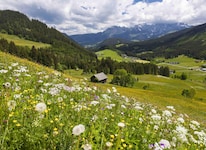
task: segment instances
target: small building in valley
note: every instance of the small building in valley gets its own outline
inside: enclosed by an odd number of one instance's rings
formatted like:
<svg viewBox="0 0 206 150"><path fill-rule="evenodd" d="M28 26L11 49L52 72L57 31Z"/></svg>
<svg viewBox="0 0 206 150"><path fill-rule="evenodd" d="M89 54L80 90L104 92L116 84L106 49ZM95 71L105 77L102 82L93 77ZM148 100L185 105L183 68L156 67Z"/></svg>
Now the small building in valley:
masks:
<svg viewBox="0 0 206 150"><path fill-rule="evenodd" d="M95 82L104 83L106 82L108 77L107 76L105 73L101 72L102 73L95 74L90 78L91 80L91 82Z"/></svg>

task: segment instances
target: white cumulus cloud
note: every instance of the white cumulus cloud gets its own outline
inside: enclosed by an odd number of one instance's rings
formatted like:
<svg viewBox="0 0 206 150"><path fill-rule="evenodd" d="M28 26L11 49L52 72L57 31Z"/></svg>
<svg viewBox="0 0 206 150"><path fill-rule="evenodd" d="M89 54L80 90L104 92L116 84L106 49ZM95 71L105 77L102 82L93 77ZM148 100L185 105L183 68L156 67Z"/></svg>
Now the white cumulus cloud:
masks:
<svg viewBox="0 0 206 150"><path fill-rule="evenodd" d="M123 26L128 27L144 23L151 23L174 22L181 22L194 25L201 24L206 22L206 0L153 0L150 3L149 0L142 0L137 1L131 0L68 0L49 0L45 1L39 0L2 0L0 3L0 9L2 10L9 9L19 11L25 14L31 18L39 19L48 25L56 27L57 29L70 35L73 34L87 33L98 32L102 31L112 26Z"/></svg>

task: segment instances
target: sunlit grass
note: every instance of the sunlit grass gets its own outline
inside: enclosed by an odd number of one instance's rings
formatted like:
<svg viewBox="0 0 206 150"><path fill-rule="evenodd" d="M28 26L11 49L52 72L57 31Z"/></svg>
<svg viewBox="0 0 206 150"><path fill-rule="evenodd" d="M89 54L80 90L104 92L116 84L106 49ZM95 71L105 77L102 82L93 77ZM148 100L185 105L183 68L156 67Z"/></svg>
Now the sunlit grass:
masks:
<svg viewBox="0 0 206 150"><path fill-rule="evenodd" d="M96 52L97 56L98 56L98 60L99 59L110 57L114 60L121 62L119 61L124 61L126 60L122 57L116 52L112 50L106 49L101 51Z"/></svg>
<svg viewBox="0 0 206 150"><path fill-rule="evenodd" d="M108 49L104 49L106 50L102 50L97 52L96 53L98 57L98 59L106 58L109 57L113 60L115 60L119 62L126 61L132 62L143 63L150 63L150 61L143 60L133 57L125 56L125 57L120 55L119 53L113 50Z"/></svg>
<svg viewBox="0 0 206 150"><path fill-rule="evenodd" d="M37 42L27 40L20 38L19 37L15 35L11 35L0 33L0 38L3 38L9 41L9 42L12 41L17 45L20 46L26 46L32 48L30 47L35 46L36 48L40 48L49 47L52 45L48 44Z"/></svg>

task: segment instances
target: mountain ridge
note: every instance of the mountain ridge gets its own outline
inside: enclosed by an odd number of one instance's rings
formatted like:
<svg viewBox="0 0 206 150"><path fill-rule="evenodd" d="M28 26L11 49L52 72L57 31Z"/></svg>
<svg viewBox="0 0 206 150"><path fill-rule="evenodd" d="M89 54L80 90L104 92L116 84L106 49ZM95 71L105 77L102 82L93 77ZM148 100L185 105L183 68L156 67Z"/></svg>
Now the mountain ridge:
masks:
<svg viewBox="0 0 206 150"><path fill-rule="evenodd" d="M128 52L135 54L143 52L152 51L153 53L148 54L148 53L141 56L145 59L148 59L148 57L152 58L157 56L172 57L176 57L177 55L184 54L188 56L190 56L201 59L206 59L206 47L205 49L206 41L206 23L200 25L191 27L180 31L168 34L164 36L158 38L140 42L135 42L116 48L122 51L127 53Z"/></svg>
<svg viewBox="0 0 206 150"><path fill-rule="evenodd" d="M168 33L175 32L189 27L188 25L181 23L170 23L166 24L161 23L157 24L140 24L130 28L126 27L114 26L109 28L102 32L87 34L71 35L70 37L78 43L84 46L92 46L96 45L109 38L116 38L123 39L129 41L141 41L156 38L164 35Z"/></svg>

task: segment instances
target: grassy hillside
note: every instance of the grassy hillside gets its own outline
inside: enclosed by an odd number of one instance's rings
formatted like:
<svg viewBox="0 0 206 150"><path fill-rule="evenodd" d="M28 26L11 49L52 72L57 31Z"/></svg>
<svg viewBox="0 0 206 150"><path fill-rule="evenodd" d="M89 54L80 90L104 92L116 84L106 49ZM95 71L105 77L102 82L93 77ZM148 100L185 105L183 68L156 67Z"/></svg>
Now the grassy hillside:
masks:
<svg viewBox="0 0 206 150"><path fill-rule="evenodd" d="M173 97L164 97L156 92L147 90L139 90L131 88L113 87L108 84L91 84L84 80L76 80L70 76L61 73L38 65L34 63L0 52L0 87L1 93L0 110L0 145L1 149L69 149L73 150L82 149L92 149L96 150L115 149L142 149L155 148L164 145L164 148L180 150L185 149L206 149L206 144L204 140L206 136L206 131L204 127L205 115L202 114L202 107L205 107L205 103L186 99L181 100ZM201 118L201 124L194 120L195 116L189 117L185 114L190 107L190 111L198 114L196 117ZM170 105L175 104L177 108Z"/></svg>
<svg viewBox="0 0 206 150"><path fill-rule="evenodd" d="M111 60L115 60L119 62L124 61L132 61L142 63L149 63L149 61L141 60L134 57L130 57L126 56L125 57L121 56L120 55L119 53L113 50L108 49L104 49L106 50L103 50L96 52L96 54L98 57L98 59L106 58L109 57L113 59Z"/></svg>
<svg viewBox="0 0 206 150"><path fill-rule="evenodd" d="M100 51L96 52L96 54L98 57L98 59L107 58L105 57L110 57L114 60L119 61L126 61L126 59L125 59L118 54L118 53L114 51L109 49L107 49Z"/></svg>
<svg viewBox="0 0 206 150"><path fill-rule="evenodd" d="M37 42L27 40L20 38L19 37L15 35L11 35L0 33L0 39L3 38L8 40L6 41L10 41L8 42L12 41L18 46L26 46L30 48L33 46L35 46L37 48L41 48L50 47L51 45L49 44Z"/></svg>

